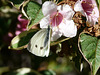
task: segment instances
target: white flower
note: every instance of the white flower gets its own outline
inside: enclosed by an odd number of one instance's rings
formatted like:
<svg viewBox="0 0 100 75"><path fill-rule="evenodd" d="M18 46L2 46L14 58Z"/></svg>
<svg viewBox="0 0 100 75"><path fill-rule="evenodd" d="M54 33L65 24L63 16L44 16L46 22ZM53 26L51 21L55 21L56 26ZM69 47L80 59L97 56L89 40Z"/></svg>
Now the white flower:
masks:
<svg viewBox="0 0 100 75"><path fill-rule="evenodd" d="M73 16L75 12L74 12L70 6L66 4L57 6L54 2L50 1L46 1L43 5L42 7L42 11L45 17L40 21L40 28L47 28L48 26L49 25L50 25L52 30L52 34L51 41L54 41L61 37L62 35L66 37L75 37L77 33L77 28L73 20L72 19Z"/></svg>
<svg viewBox="0 0 100 75"><path fill-rule="evenodd" d="M98 8L96 4L95 0L80 0L82 1L78 0L75 4L74 9L75 11L79 11L80 12L85 16L86 16L87 22L89 25L95 25L96 23L97 21L98 23L99 12Z"/></svg>

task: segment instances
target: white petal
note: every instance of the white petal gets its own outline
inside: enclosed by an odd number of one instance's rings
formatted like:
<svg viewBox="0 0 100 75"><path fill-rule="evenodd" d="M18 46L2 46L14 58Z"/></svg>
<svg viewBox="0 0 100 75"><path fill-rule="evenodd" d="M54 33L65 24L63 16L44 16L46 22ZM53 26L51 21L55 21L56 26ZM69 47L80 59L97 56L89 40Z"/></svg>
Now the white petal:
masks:
<svg viewBox="0 0 100 75"><path fill-rule="evenodd" d="M42 0L34 0L40 4L42 4Z"/></svg>
<svg viewBox="0 0 100 75"><path fill-rule="evenodd" d="M74 20L66 20L60 24L59 27L61 30L62 34L66 37L75 37L77 33L77 28L73 21Z"/></svg>
<svg viewBox="0 0 100 75"><path fill-rule="evenodd" d="M62 5L64 6L60 7L61 9L62 10L58 12L62 13L63 17L67 19L67 20L71 20L74 14L75 13L71 7L72 6L66 5Z"/></svg>
<svg viewBox="0 0 100 75"><path fill-rule="evenodd" d="M43 5L42 7L42 11L44 15L45 16L49 15L57 11L57 6L54 2L50 1L46 1Z"/></svg>
<svg viewBox="0 0 100 75"><path fill-rule="evenodd" d="M57 27L53 27L52 30L52 34L51 41L55 41L62 36L62 34Z"/></svg>
<svg viewBox="0 0 100 75"><path fill-rule="evenodd" d="M75 4L74 7L74 9L77 13L77 11L81 12L85 17L85 13L82 7L81 2L82 1L78 0Z"/></svg>
<svg viewBox="0 0 100 75"><path fill-rule="evenodd" d="M99 15L99 11L97 7L94 7L94 9L91 15L93 15L98 22Z"/></svg>
<svg viewBox="0 0 100 75"><path fill-rule="evenodd" d="M49 15L45 17L40 21L40 28L48 28L50 16Z"/></svg>
<svg viewBox="0 0 100 75"><path fill-rule="evenodd" d="M57 10L60 11L61 11L62 5L58 5L60 6L57 6Z"/></svg>

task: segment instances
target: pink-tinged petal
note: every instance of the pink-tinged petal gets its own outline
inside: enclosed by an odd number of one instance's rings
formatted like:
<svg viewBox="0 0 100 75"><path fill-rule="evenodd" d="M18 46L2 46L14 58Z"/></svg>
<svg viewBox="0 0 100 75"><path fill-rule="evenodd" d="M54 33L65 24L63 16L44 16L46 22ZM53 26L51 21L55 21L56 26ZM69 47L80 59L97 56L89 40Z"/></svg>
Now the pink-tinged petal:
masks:
<svg viewBox="0 0 100 75"><path fill-rule="evenodd" d="M95 25L96 23L97 22L98 22L99 15L99 11L97 6L95 0L83 0L81 4L83 8L86 13L87 23L91 25Z"/></svg>
<svg viewBox="0 0 100 75"><path fill-rule="evenodd" d="M22 31L18 30L15 32L15 35L19 35L21 32Z"/></svg>
<svg viewBox="0 0 100 75"><path fill-rule="evenodd" d="M22 17L22 15L21 13L18 17L18 21L21 22L23 22L27 20L27 19L20 18Z"/></svg>
<svg viewBox="0 0 100 75"><path fill-rule="evenodd" d="M55 12L57 13L52 13L54 14L50 15L51 20L50 18L51 26L57 26L61 23L63 19L63 15L61 13Z"/></svg>
<svg viewBox="0 0 100 75"><path fill-rule="evenodd" d="M40 28L48 28L48 26L50 23L49 24L50 18L49 14L48 16L44 17L40 22Z"/></svg>
<svg viewBox="0 0 100 75"><path fill-rule="evenodd" d="M17 24L17 28L21 28L21 24Z"/></svg>
<svg viewBox="0 0 100 75"><path fill-rule="evenodd" d="M82 3L81 4L84 10L87 14L88 15L92 14L92 11L95 10L97 11L98 9L97 5L96 4L95 0L82 0ZM98 12L96 12L96 13L97 13Z"/></svg>
<svg viewBox="0 0 100 75"><path fill-rule="evenodd" d="M81 2L82 1L78 0L75 4L74 7L74 9L77 13L78 11L81 12L85 17L85 13L82 7Z"/></svg>
<svg viewBox="0 0 100 75"><path fill-rule="evenodd" d="M21 13L18 17L18 21L23 21L25 20L21 18L22 16L22 15Z"/></svg>
<svg viewBox="0 0 100 75"><path fill-rule="evenodd" d="M93 9L92 5L84 1L83 0L81 4L84 11L84 13L85 11L87 15L90 15L92 13Z"/></svg>
<svg viewBox="0 0 100 75"><path fill-rule="evenodd" d="M23 28L22 31L26 31L26 28Z"/></svg>
<svg viewBox="0 0 100 75"><path fill-rule="evenodd" d="M26 19L21 18L22 16L22 15L21 13L18 17L18 20L21 28L26 28L27 24L28 24L28 20ZM19 26L18 25L18 27L19 27Z"/></svg>
<svg viewBox="0 0 100 75"><path fill-rule="evenodd" d="M46 1L43 5L42 7L42 11L44 15L45 16L49 15L55 12L57 12L57 6L54 2L50 1Z"/></svg>
<svg viewBox="0 0 100 75"><path fill-rule="evenodd" d="M91 5L93 4L95 7L97 5L95 0L82 0L82 2L85 2Z"/></svg>
<svg viewBox="0 0 100 75"><path fill-rule="evenodd" d="M71 20L74 14L75 13L69 5L63 5L61 6L62 5L58 6L57 10L58 8L59 12L60 13L64 16L62 17L65 18L69 20Z"/></svg>
<svg viewBox="0 0 100 75"><path fill-rule="evenodd" d="M8 33L8 37L13 37L13 34L9 32Z"/></svg>
<svg viewBox="0 0 100 75"><path fill-rule="evenodd" d="M55 41L62 36L62 34L57 27L53 27L52 30L52 32L51 41Z"/></svg>
<svg viewBox="0 0 100 75"><path fill-rule="evenodd" d="M64 36L67 37L75 37L77 33L77 29L76 25L75 25L73 20L64 20L64 22L62 22L59 26L59 28Z"/></svg>
<svg viewBox="0 0 100 75"><path fill-rule="evenodd" d="M21 32L26 30L26 27L28 23L28 20L26 19L20 18L22 17L21 13L18 17L18 21L19 21L16 28L15 33L15 35L19 35Z"/></svg>

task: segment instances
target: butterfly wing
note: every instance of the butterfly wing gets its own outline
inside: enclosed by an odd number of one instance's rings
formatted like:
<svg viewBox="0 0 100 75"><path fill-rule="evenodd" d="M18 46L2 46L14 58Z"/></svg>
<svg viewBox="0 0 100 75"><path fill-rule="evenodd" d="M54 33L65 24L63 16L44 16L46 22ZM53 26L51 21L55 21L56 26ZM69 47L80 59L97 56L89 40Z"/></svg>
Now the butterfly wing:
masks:
<svg viewBox="0 0 100 75"><path fill-rule="evenodd" d="M38 56L44 57L44 56L48 57L49 53L50 45L50 33L51 31L49 26L47 29L43 29L37 32L31 39L28 45L27 49L32 53Z"/></svg>

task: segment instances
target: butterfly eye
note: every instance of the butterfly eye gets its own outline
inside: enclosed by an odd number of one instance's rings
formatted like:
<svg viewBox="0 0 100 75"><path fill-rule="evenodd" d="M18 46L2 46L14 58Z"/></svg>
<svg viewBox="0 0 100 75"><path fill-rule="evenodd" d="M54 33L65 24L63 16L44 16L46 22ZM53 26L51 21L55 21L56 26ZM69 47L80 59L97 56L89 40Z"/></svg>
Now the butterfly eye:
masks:
<svg viewBox="0 0 100 75"><path fill-rule="evenodd" d="M37 45L34 46L37 48Z"/></svg>
<svg viewBox="0 0 100 75"><path fill-rule="evenodd" d="M44 47L40 47L41 51L43 48Z"/></svg>

